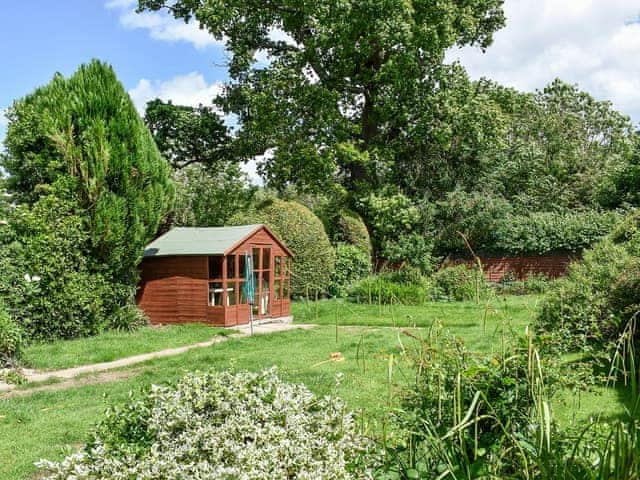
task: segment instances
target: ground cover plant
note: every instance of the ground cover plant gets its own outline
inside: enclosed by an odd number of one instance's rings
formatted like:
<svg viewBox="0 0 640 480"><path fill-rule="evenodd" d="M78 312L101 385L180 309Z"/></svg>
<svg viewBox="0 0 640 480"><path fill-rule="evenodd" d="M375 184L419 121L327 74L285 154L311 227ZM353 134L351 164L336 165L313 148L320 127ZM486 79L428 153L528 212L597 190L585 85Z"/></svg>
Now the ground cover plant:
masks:
<svg viewBox="0 0 640 480"><path fill-rule="evenodd" d="M70 477L115 480L134 477L142 479L215 478L239 478L250 480L285 478L329 480L369 479L366 452L374 447L358 430L355 420L339 398L325 396L317 399L305 386L282 382L273 368L258 373L242 372L233 374L226 372L187 375L173 387L154 387L147 394L127 405L109 410L82 451L59 462L41 462L40 466L50 473L43 478L51 480L66 480Z"/></svg>

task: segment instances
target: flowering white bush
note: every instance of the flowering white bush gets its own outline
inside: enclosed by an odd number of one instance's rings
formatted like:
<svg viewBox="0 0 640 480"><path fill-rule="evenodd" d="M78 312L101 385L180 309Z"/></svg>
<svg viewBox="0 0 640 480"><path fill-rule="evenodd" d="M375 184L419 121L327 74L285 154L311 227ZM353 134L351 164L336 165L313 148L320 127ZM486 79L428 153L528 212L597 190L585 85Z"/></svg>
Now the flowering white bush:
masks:
<svg viewBox="0 0 640 480"><path fill-rule="evenodd" d="M328 480L371 478L367 466L369 443L359 435L353 418L339 399L329 397L317 398L305 386L283 383L274 368L260 373L224 373L191 374L182 379L175 388L154 386L148 396L118 409L110 410L83 451L68 457L61 462L40 461L39 466L48 470L48 480L131 480L224 479L257 480L279 479Z"/></svg>

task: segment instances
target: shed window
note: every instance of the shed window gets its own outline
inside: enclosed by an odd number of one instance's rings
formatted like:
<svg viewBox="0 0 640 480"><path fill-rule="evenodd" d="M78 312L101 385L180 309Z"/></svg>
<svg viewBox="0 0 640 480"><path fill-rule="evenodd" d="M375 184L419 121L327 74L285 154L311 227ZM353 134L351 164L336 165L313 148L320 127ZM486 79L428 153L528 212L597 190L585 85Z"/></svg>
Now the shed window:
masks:
<svg viewBox="0 0 640 480"><path fill-rule="evenodd" d="M275 256L274 259L274 275L276 276L280 276L281 272L281 258L283 258L279 256Z"/></svg>
<svg viewBox="0 0 640 480"><path fill-rule="evenodd" d="M223 306L223 287L221 282L209 282L209 306Z"/></svg>
<svg viewBox="0 0 640 480"><path fill-rule="evenodd" d="M215 256L209 256L209 279L222 279L223 258L220 254Z"/></svg>
<svg viewBox="0 0 640 480"><path fill-rule="evenodd" d="M263 248L262 251L262 269L265 270L269 270L270 268L270 255L271 249L269 248Z"/></svg>
<svg viewBox="0 0 640 480"><path fill-rule="evenodd" d="M244 278L246 265L246 258L245 254L241 254L240 256L239 254L239 277Z"/></svg>
<svg viewBox="0 0 640 480"><path fill-rule="evenodd" d="M228 279L232 279L236 277L235 261L236 257L235 255L230 255L226 257L227 261L227 277Z"/></svg>
<svg viewBox="0 0 640 480"><path fill-rule="evenodd" d="M232 306L236 304L236 295L235 288L233 287L228 287L227 290L227 306Z"/></svg>

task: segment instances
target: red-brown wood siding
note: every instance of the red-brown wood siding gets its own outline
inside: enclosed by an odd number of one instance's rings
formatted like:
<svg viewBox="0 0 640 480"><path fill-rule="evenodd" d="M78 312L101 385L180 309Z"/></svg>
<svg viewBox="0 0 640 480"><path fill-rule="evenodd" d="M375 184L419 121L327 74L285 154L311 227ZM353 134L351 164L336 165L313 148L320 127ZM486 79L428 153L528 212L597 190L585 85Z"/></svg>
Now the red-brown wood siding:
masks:
<svg viewBox="0 0 640 480"><path fill-rule="evenodd" d="M566 275L569 264L573 261L580 258L579 256L566 253L555 253L546 255L532 256L480 256L485 277L489 282L498 282L508 274L513 275L514 279L523 280L529 277L539 274L543 274L550 278L557 278ZM459 264L464 264L473 265L476 261L469 259L450 259L445 262L445 266Z"/></svg>
<svg viewBox="0 0 640 480"><path fill-rule="evenodd" d="M208 257L196 256L181 256L179 257L169 257L147 258L143 260L140 288L138 292L138 304L148 316L152 324L183 323L207 321L208 283Z"/></svg>
<svg viewBox="0 0 640 480"><path fill-rule="evenodd" d="M249 323L249 304L239 304L227 306L226 289L224 293L223 306L209 306L209 261L207 256L146 257L141 264L141 280L137 298L138 304L148 316L152 324L187 323L195 322L206 323L218 326L231 326ZM266 229L262 228L241 243L235 246L229 255L242 255L253 250L254 245L271 248L269 286L271 294L270 313L259 318L290 316L290 298L284 298L275 302L274 287L275 280L274 269L275 256L289 257L289 253L280 244ZM226 260L223 264L223 279L227 277ZM228 278L224 284L236 281ZM236 302L241 292L236 290ZM238 272L238 263L236 259L236 272Z"/></svg>

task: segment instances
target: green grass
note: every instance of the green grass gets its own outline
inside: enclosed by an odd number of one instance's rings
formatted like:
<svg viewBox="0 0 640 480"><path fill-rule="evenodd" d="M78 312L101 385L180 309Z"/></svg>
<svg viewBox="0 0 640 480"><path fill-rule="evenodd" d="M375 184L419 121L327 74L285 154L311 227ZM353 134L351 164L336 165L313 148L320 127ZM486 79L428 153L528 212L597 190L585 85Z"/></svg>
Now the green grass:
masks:
<svg viewBox="0 0 640 480"><path fill-rule="evenodd" d="M398 342L397 331L389 329L345 329L340 332L336 343L334 328L319 327L309 331L299 330L270 335L236 339L206 348L193 350L179 356L156 360L132 367L136 376L109 383L91 385L60 391L37 392L27 396L0 400L0 478L10 480L29 478L35 473L33 462L41 458L59 459L80 446L86 439L92 425L97 422L108 405L125 402L130 391L136 393L152 384L162 384L174 381L189 371L227 368L257 370L277 365L283 377L292 382L304 383L317 394L323 395L334 391L336 373L344 373L344 378L337 392L353 409L366 415L372 426L381 416L389 396L389 384L387 380L388 355L393 352L398 359L401 348ZM394 383L401 383L412 375L405 362L401 361L395 366ZM331 353L340 351L344 357L344 362L327 362ZM405 337L404 341L407 347L411 340Z"/></svg>
<svg viewBox="0 0 640 480"><path fill-rule="evenodd" d="M295 322L335 326L336 322L340 326L401 327L417 327L430 328L436 323L453 335L463 338L467 347L473 351L490 352L500 347L505 337L512 338L516 335L524 335L525 327L535 319L540 296L510 296L508 297L496 297L478 304L474 302L435 302L420 306L357 304L341 300L324 300L316 302L296 302L291 306Z"/></svg>
<svg viewBox="0 0 640 480"><path fill-rule="evenodd" d="M106 362L130 356L201 342L221 334L226 334L229 330L196 324L155 327L144 327L132 332L110 331L95 337L84 338L31 345L24 350L20 361L27 367L39 369L59 369L94 363Z"/></svg>
<svg viewBox="0 0 640 480"><path fill-rule="evenodd" d="M399 401L400 388L414 378L406 352L411 353L417 346L415 341L393 325L425 327L411 332L417 335L426 335L435 321L446 330L463 338L469 349L488 352L500 349L502 344L518 338L534 317L539 297L499 297L482 306L471 303L440 303L417 307L386 307L359 305L335 301L321 301L316 304L296 303L292 307L298 323L317 323L317 328L232 340L201 349L193 350L178 356L155 360L130 367L125 371L133 375L106 383L80 386L65 390L36 392L24 396L0 400L0 478L10 480L33 478L36 472L33 462L41 458L60 459L84 444L91 428L102 416L106 406L124 403L132 391L134 396L152 384L166 384L174 381L189 371L214 369L257 370L276 365L285 380L305 384L319 396L336 391L365 420L368 428L378 430L385 412ZM48 366L68 366L79 361L72 358L97 358L101 361L134 354L128 348L137 348L136 353L178 345L184 338L189 343L213 336L210 327L179 326L180 334L169 329L158 333L145 330L131 334L107 334L108 342L103 336L75 342L57 342L48 347L32 347L30 360ZM564 391L556 403L560 421L579 422L601 411L613 417L622 411L622 402L614 389L596 389L591 393L577 395ZM332 352L341 352L345 359L342 363L328 361ZM395 360L391 382L387 378L390 353ZM335 378L340 371L345 377L336 389ZM157 334L152 347L146 340ZM94 355L92 350L101 348L103 353ZM209 334L198 338L198 331Z"/></svg>

